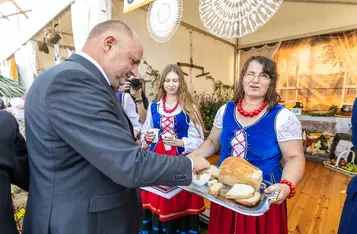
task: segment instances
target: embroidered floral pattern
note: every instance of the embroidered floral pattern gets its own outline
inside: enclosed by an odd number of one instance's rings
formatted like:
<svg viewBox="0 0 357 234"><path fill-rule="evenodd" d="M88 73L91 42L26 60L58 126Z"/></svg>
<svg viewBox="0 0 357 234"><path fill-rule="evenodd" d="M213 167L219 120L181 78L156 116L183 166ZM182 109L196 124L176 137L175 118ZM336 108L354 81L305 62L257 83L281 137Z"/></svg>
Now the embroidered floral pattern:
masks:
<svg viewBox="0 0 357 234"><path fill-rule="evenodd" d="M279 142L289 140L296 139L300 139L302 138L302 134L301 125L297 118L296 118L293 116L289 116L288 118L282 126L278 129L277 136Z"/></svg>

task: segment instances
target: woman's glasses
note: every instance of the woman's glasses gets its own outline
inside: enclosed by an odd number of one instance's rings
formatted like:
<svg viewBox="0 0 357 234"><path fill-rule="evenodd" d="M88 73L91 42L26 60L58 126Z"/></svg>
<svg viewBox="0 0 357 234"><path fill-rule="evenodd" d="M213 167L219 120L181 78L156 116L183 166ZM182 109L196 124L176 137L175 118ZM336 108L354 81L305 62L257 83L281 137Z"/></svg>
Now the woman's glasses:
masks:
<svg viewBox="0 0 357 234"><path fill-rule="evenodd" d="M249 81L251 81L257 77L258 77L258 80L261 81L266 81L270 80L270 76L267 74L263 73L259 74L251 73L246 73L244 77Z"/></svg>

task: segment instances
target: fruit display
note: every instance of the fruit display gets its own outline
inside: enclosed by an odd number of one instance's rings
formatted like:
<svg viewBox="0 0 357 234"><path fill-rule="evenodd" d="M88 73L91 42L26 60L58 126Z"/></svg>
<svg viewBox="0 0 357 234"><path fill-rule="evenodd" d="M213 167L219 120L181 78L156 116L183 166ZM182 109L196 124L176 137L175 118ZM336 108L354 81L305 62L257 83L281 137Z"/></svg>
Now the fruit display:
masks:
<svg viewBox="0 0 357 234"><path fill-rule="evenodd" d="M346 167L347 164L349 164L351 163L347 163L345 160L345 159L342 158L342 160L341 158L338 164L338 167L341 168ZM327 164L332 165L336 166L335 165L336 163L336 159L331 159L324 162Z"/></svg>
<svg viewBox="0 0 357 234"><path fill-rule="evenodd" d="M323 162L326 167L336 171L341 172L350 176L352 176L357 175L357 165L348 162L344 159L342 157L339 161L335 159L333 159L327 160ZM336 162L338 162L337 166L336 167Z"/></svg>
<svg viewBox="0 0 357 234"><path fill-rule="evenodd" d="M330 152L331 146L333 142L334 134L333 134L326 132L321 133L315 132L311 132L307 134L304 131L303 137L305 145L305 150L306 152L314 155L315 154L329 154Z"/></svg>
<svg viewBox="0 0 357 234"><path fill-rule="evenodd" d="M341 168L350 172L356 172L357 174L357 165L351 164L352 163L347 163L346 166L344 166Z"/></svg>

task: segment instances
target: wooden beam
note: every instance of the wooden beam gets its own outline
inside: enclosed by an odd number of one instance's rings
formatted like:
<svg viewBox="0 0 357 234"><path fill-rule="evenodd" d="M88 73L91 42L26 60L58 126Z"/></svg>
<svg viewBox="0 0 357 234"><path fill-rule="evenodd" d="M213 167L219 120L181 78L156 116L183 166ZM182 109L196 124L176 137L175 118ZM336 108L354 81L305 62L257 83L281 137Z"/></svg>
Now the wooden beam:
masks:
<svg viewBox="0 0 357 234"><path fill-rule="evenodd" d="M14 0L8 0L11 1L20 12L22 14L28 19L30 18L27 16L27 15L20 7Z"/></svg>
<svg viewBox="0 0 357 234"><path fill-rule="evenodd" d="M235 44L224 39L216 36L206 31L196 27L183 21L181 21L180 25L187 28L202 34L206 36L210 37L214 39L222 42L231 46L235 48Z"/></svg>
<svg viewBox="0 0 357 234"><path fill-rule="evenodd" d="M31 10L26 10L26 11L14 13L8 15L4 15L4 14L0 12L2 16L0 18L3 18L8 19L8 17L13 16L20 14L24 14L22 13L33 11Z"/></svg>
<svg viewBox="0 0 357 234"><path fill-rule="evenodd" d="M308 3L323 4L327 4L344 5L357 5L357 1L342 1L326 0L286 0L283 2L287 2L304 3Z"/></svg>
<svg viewBox="0 0 357 234"><path fill-rule="evenodd" d="M4 18L8 20L9 20L7 16L6 16L1 12L0 11L1 17L0 18Z"/></svg>

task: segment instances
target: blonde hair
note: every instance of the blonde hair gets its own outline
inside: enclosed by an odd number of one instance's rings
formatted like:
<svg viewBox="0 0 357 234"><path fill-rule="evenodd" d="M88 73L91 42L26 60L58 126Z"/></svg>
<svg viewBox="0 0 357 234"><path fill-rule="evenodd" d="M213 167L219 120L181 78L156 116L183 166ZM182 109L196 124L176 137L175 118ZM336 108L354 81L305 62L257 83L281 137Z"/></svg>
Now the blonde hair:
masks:
<svg viewBox="0 0 357 234"><path fill-rule="evenodd" d="M173 72L177 74L179 79L179 86L177 94L179 103L185 115L189 116L189 117L193 122L201 137L201 133L197 127L199 124L202 128L203 132L208 132L205 128L201 113L195 105L192 97L190 93L188 92L187 85L184 79L184 75L182 69L178 65L174 64L170 64L165 67L162 73L161 78L160 78L156 95L154 101L158 102L166 95L166 91L164 89L164 83L168 73Z"/></svg>

